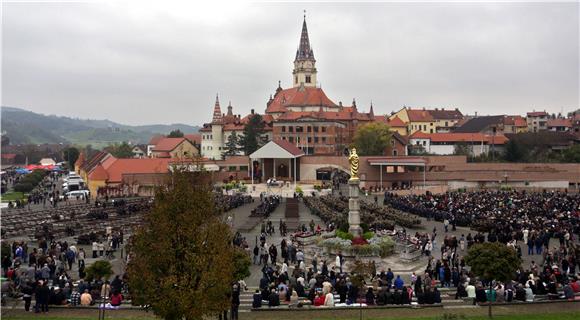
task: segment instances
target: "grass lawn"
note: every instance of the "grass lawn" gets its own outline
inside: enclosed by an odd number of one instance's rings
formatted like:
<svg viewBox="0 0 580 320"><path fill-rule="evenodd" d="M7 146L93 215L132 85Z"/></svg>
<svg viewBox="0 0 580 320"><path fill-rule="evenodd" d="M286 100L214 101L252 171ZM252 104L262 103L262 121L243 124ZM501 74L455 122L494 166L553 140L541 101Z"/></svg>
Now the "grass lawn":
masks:
<svg viewBox="0 0 580 320"><path fill-rule="evenodd" d="M24 194L21 192L7 192L1 195L1 201L3 202L14 201L18 199L22 200L23 198L24 200Z"/></svg>

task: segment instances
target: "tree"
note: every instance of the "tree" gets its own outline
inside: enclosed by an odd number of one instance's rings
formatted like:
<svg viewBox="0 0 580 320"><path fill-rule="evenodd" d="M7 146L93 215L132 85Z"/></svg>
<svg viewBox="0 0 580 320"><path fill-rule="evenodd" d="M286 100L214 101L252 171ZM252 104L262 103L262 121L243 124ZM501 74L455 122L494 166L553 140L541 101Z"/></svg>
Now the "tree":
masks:
<svg viewBox="0 0 580 320"><path fill-rule="evenodd" d="M562 156L563 163L564 162L573 163L580 163L580 145L574 145L563 151Z"/></svg>
<svg viewBox="0 0 580 320"><path fill-rule="evenodd" d="M226 151L222 153L222 156L232 156L236 155L239 149L238 145L240 140L235 131L234 131L228 136L227 140L225 148L226 148Z"/></svg>
<svg viewBox="0 0 580 320"><path fill-rule="evenodd" d="M231 284L233 280L235 259L235 251L229 226L222 221L220 212L215 208L211 184L211 178L207 172L186 172L176 167L168 178L166 184L156 190L153 208L145 215L143 224L135 233L130 244L129 253L131 258L127 268L128 280L133 299L136 303L150 305L155 314L165 319L201 319L217 315L231 305L228 296L231 292Z"/></svg>
<svg viewBox="0 0 580 320"><path fill-rule="evenodd" d="M264 132L264 123L261 115L257 114L252 114L248 122L244 127L243 132L243 136L239 138L239 143L246 156L249 155L257 150L261 145L261 136Z"/></svg>
<svg viewBox="0 0 580 320"><path fill-rule="evenodd" d="M504 156L506 161L511 162L521 162L525 159L526 153L525 147L519 142L514 139L512 139L507 142L505 149L505 153Z"/></svg>
<svg viewBox="0 0 580 320"><path fill-rule="evenodd" d="M234 263L234 267L233 280L242 280L250 276L250 269L251 262L250 258L246 252L242 249L239 248L235 250Z"/></svg>
<svg viewBox="0 0 580 320"><path fill-rule="evenodd" d="M98 280L102 280L103 278L108 279L113 273L112 266L110 262L105 260L97 260L86 269L87 278L86 276L87 281Z"/></svg>
<svg viewBox="0 0 580 320"><path fill-rule="evenodd" d="M184 137L184 133L181 130L177 129L172 131L171 131L167 137L170 138L177 138Z"/></svg>
<svg viewBox="0 0 580 320"><path fill-rule="evenodd" d="M461 155L470 156L472 152L472 150L470 146L466 143L464 142L463 142L456 144L454 147L454 155Z"/></svg>
<svg viewBox="0 0 580 320"><path fill-rule="evenodd" d="M464 261L471 267L471 271L476 275L489 282L491 292L491 286L492 280L496 280L504 282L512 279L516 271L521 265L521 260L514 249L509 247L502 243L496 242L485 242L487 243L475 244L469 249ZM489 304L489 317L492 318L491 307L491 301Z"/></svg>
<svg viewBox="0 0 580 320"><path fill-rule="evenodd" d="M381 122L372 122L359 127L357 130L354 137L354 144L357 149L357 153L362 156L383 155L391 139L391 133L388 126Z"/></svg>
<svg viewBox="0 0 580 320"><path fill-rule="evenodd" d="M63 157L64 161L67 161L69 169L70 171L74 170L74 165L76 162L78 158L80 153L78 149L74 147L68 147L63 150Z"/></svg>
<svg viewBox="0 0 580 320"><path fill-rule="evenodd" d="M127 142L123 142L120 144L116 144L110 147L110 153L117 158L131 158L133 157L133 153L132 149L133 149Z"/></svg>

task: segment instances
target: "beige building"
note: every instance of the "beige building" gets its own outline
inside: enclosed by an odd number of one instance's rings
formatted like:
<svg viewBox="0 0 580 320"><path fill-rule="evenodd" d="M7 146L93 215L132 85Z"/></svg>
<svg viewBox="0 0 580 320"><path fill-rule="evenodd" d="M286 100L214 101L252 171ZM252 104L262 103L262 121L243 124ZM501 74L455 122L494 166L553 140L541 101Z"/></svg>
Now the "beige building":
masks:
<svg viewBox="0 0 580 320"><path fill-rule="evenodd" d="M199 155L199 150L194 146L192 142L187 139L183 137L178 138L164 138L158 141L151 151L151 157L154 158L178 158L178 159L194 157Z"/></svg>

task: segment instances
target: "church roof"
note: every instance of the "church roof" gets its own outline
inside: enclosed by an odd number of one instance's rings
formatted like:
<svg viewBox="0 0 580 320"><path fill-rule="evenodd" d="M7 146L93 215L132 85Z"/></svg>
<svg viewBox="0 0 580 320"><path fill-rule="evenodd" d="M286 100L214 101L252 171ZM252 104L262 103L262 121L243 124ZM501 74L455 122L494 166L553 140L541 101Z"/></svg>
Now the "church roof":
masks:
<svg viewBox="0 0 580 320"><path fill-rule="evenodd" d="M219 101L218 95L216 93L216 99L214 107L212 123L221 123L222 121L222 115L220 106Z"/></svg>
<svg viewBox="0 0 580 320"><path fill-rule="evenodd" d="M329 99L321 88L311 87L295 87L293 88L285 89L278 92L268 106L265 113L279 113L287 111L286 107L297 106L319 106L335 108L339 107L330 99Z"/></svg>

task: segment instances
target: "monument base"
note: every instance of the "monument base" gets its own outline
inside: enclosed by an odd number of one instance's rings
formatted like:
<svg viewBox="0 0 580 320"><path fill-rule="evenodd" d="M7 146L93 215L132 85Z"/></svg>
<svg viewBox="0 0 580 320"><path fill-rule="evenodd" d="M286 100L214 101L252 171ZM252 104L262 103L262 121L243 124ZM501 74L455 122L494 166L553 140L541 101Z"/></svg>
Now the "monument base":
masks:
<svg viewBox="0 0 580 320"><path fill-rule="evenodd" d="M349 225L349 232L355 237L362 236L363 232L362 228L360 226L360 211L359 194L359 190L360 180L357 178L352 178L348 181L349 189L349 215L348 219Z"/></svg>

